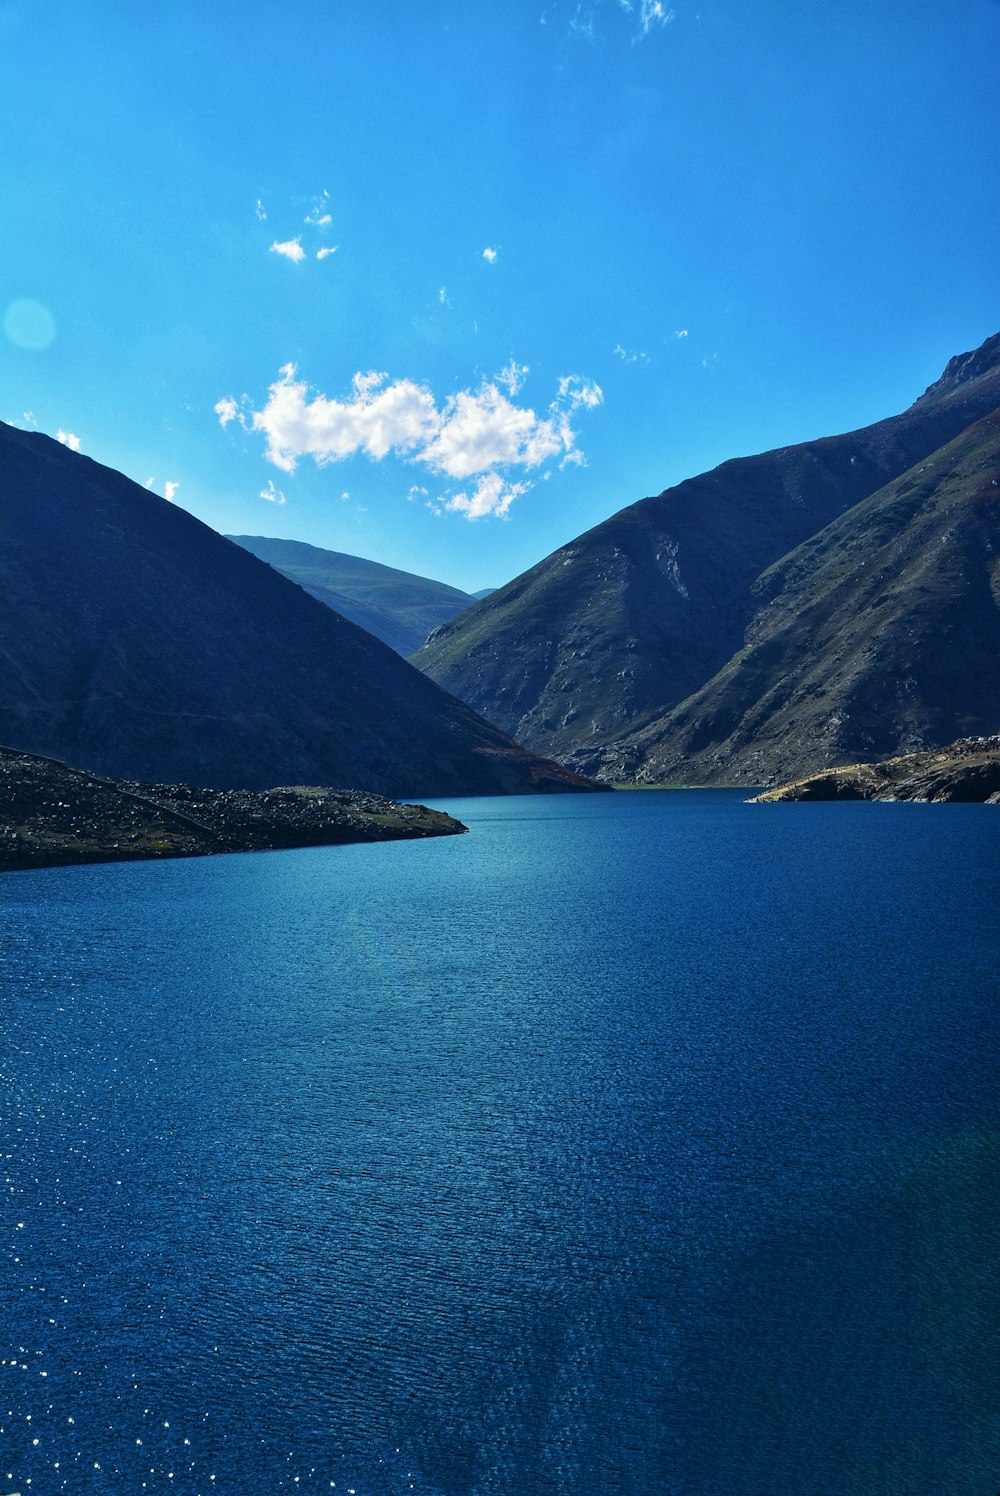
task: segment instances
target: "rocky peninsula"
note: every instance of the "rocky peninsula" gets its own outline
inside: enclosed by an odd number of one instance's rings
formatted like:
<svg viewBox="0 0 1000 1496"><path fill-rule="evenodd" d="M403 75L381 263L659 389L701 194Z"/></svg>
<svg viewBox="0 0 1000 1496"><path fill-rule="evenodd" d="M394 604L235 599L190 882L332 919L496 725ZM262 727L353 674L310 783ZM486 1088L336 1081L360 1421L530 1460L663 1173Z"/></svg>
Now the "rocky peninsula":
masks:
<svg viewBox="0 0 1000 1496"><path fill-rule="evenodd" d="M77 864L210 855L218 853L419 838L463 833L467 828L447 814L362 791L296 786L255 791L206 789L188 785L153 785L97 777L52 759L0 748L0 872Z"/></svg>
<svg viewBox="0 0 1000 1496"><path fill-rule="evenodd" d="M761 793L749 803L772 803L788 801L863 800L984 803L1000 805L1000 735L962 739L938 750L909 753L872 764L862 763L833 768Z"/></svg>

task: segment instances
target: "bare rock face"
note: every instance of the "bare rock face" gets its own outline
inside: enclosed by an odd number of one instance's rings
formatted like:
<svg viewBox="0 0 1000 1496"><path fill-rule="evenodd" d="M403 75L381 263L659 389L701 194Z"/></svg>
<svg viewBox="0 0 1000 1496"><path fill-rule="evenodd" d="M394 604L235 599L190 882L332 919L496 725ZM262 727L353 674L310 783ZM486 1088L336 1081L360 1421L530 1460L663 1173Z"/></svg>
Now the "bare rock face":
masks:
<svg viewBox="0 0 1000 1496"><path fill-rule="evenodd" d="M903 755L873 764L857 764L834 768L767 791L753 798L750 803L776 803L796 801L865 800L976 803L1000 804L1000 735L960 740L938 751Z"/></svg>
<svg viewBox="0 0 1000 1496"><path fill-rule="evenodd" d="M240 547L126 478L44 437L0 424L3 537L0 549L0 744L73 762L101 774L158 782L185 782L221 788L261 788L282 783L352 786L406 797L588 788L585 780L528 752L406 663L397 654Z"/></svg>
<svg viewBox="0 0 1000 1496"><path fill-rule="evenodd" d="M944 374L906 412L858 431L736 460L622 510L435 632L414 660L437 681L531 747L604 779L659 783L763 783L854 757L878 757L906 747L928 747L1000 727L998 644L996 432L987 419L1000 407L1000 335L950 362Z"/></svg>

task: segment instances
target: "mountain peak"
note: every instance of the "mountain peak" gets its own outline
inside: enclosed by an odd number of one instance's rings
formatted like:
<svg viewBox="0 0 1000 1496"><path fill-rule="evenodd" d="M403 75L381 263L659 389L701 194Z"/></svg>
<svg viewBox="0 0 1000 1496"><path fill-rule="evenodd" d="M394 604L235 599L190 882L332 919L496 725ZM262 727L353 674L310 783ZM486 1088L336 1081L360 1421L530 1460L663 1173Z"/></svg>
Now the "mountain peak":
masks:
<svg viewBox="0 0 1000 1496"><path fill-rule="evenodd" d="M944 395L965 384L1000 367L1000 331L988 338L976 349L955 356L950 359L938 380L928 387L922 398Z"/></svg>

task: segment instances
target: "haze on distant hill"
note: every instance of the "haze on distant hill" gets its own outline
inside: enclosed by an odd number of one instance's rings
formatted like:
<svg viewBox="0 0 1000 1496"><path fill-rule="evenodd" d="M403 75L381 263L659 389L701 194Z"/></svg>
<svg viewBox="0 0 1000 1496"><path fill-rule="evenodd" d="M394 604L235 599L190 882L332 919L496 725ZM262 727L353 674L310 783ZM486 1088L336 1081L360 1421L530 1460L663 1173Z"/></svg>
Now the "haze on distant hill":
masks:
<svg viewBox="0 0 1000 1496"><path fill-rule="evenodd" d="M938 745L1000 728L1000 498L996 412L1000 402L1000 339L950 361L942 377L903 414L854 432L736 460L623 510L561 549L434 634L415 659L433 678L534 748L603 777L658 783L765 783L843 762Z"/></svg>
<svg viewBox="0 0 1000 1496"><path fill-rule="evenodd" d="M0 469L3 473L3 547L0 553L0 744L52 756L84 770L132 779L241 788L310 784L360 788L410 797L585 786L530 754L429 681L386 646L181 509L47 437L0 424Z"/></svg>
<svg viewBox="0 0 1000 1496"><path fill-rule="evenodd" d="M374 561L317 547L300 541L245 535L232 535L228 537L298 584L314 597L379 638L404 657L415 653L433 630L471 605L478 598L447 584L384 565Z"/></svg>

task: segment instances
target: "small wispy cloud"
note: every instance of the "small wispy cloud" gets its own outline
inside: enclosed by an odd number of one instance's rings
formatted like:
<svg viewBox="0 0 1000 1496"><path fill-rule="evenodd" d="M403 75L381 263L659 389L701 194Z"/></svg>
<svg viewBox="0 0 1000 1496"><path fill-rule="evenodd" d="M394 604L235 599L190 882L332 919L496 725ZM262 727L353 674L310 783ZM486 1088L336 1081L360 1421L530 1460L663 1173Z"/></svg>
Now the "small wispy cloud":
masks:
<svg viewBox="0 0 1000 1496"><path fill-rule="evenodd" d="M330 195L328 190L324 189L322 193L313 199L311 208L303 220L305 224L316 227L326 227L332 223L332 216L328 209Z"/></svg>
<svg viewBox="0 0 1000 1496"><path fill-rule="evenodd" d="M637 5L634 0L619 0L620 7L627 12L637 14L641 35L646 36L654 27L670 25L676 18L676 12L673 7L666 4L661 0L640 0Z"/></svg>
<svg viewBox="0 0 1000 1496"><path fill-rule="evenodd" d="M321 247L316 253L316 259L321 261L334 254L338 251L339 245Z"/></svg>
<svg viewBox="0 0 1000 1496"><path fill-rule="evenodd" d="M675 330L675 337L679 339L687 338L689 335L688 329L683 329Z"/></svg>
<svg viewBox="0 0 1000 1496"><path fill-rule="evenodd" d="M640 351L626 349L622 344L616 344L613 351L618 355L623 362L629 364L646 363L650 360L647 353Z"/></svg>
<svg viewBox="0 0 1000 1496"><path fill-rule="evenodd" d="M256 216L259 221L266 221L267 217L267 213L263 202L261 198L257 198L255 206L255 212Z"/></svg>
<svg viewBox="0 0 1000 1496"><path fill-rule="evenodd" d="M592 8L585 9L582 5L577 5L574 15L570 17L569 26L571 31L592 41L594 36L594 16Z"/></svg>
<svg viewBox="0 0 1000 1496"><path fill-rule="evenodd" d="M180 485L179 481L173 481L167 480L164 484L164 497L169 502L173 502Z"/></svg>
<svg viewBox="0 0 1000 1496"><path fill-rule="evenodd" d="M558 382L558 392L557 402L567 406L571 411L581 407L592 409L603 403L603 390L594 382L577 375L561 376Z"/></svg>
<svg viewBox="0 0 1000 1496"><path fill-rule="evenodd" d="M270 251L278 254L296 263L300 262L307 257L298 237L285 241L276 241L271 244Z"/></svg>
<svg viewBox="0 0 1000 1496"><path fill-rule="evenodd" d="M81 440L79 436L71 432L59 428L56 433L56 440L74 452L79 452L81 447Z"/></svg>
<svg viewBox="0 0 1000 1496"><path fill-rule="evenodd" d="M506 390L511 397L516 396L522 387L526 378L530 371L529 366L519 364L512 358L510 363L495 376L495 382Z"/></svg>
<svg viewBox="0 0 1000 1496"><path fill-rule="evenodd" d="M472 521L489 516L506 518L513 501L530 490L533 485L528 482L509 482L496 473L489 473L482 476L470 494L464 491L438 501L441 508L463 514L466 519Z"/></svg>
<svg viewBox="0 0 1000 1496"><path fill-rule="evenodd" d="M272 480L269 479L265 488L260 491L259 497L264 500L281 506L286 504L286 497L284 493L276 487Z"/></svg>
<svg viewBox="0 0 1000 1496"><path fill-rule="evenodd" d="M442 286L438 289L437 297L439 304L450 307L451 303L447 295L446 288Z"/></svg>
<svg viewBox="0 0 1000 1496"><path fill-rule="evenodd" d="M221 426L225 427L237 417L239 409L237 402L230 397L223 397L215 404L214 411L217 415Z"/></svg>
<svg viewBox="0 0 1000 1496"><path fill-rule="evenodd" d="M486 247L482 252L482 258L491 264L495 262L498 254L497 250L491 247Z"/></svg>

